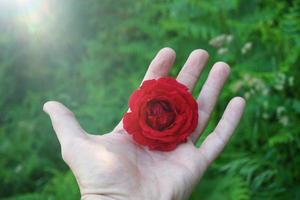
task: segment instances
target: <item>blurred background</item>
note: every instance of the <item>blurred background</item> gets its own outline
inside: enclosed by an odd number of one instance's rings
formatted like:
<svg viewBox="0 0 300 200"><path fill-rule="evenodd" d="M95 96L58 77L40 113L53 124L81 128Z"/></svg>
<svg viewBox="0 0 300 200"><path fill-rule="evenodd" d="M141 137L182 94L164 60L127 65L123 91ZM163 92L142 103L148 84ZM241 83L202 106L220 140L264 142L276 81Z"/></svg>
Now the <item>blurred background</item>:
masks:
<svg viewBox="0 0 300 200"><path fill-rule="evenodd" d="M61 158L59 144L53 131L48 117L42 111L42 104L48 100L59 100L72 109L82 125L88 132L96 134L108 132L116 125L126 110L128 97L139 84L151 60L159 49L166 46L172 47L177 53L177 59L171 75L175 76L180 69L188 55L193 49L202 48L207 50L211 57L207 67L193 94L198 94L209 70L214 62L221 60L229 63L232 68L232 74L222 94L219 103L204 136L214 127L229 99L236 95L244 96L248 102L246 113L236 133L223 153L207 172L190 199L220 200L227 199L241 200L254 199L300 199L300 98L300 68L300 0L279 1L275 0L227 0L223 1L175 0L160 1L156 0L122 0L118 1L100 0L70 1L48 0L0 0L0 200L80 199L79 191L73 176Z"/></svg>

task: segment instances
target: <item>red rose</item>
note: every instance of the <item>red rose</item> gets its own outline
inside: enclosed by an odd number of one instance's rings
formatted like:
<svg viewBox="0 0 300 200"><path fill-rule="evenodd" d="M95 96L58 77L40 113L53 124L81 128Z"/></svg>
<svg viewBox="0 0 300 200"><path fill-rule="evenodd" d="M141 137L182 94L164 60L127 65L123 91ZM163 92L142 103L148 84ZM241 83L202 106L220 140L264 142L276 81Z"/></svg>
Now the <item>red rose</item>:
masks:
<svg viewBox="0 0 300 200"><path fill-rule="evenodd" d="M140 88L132 93L129 102L130 111L124 114L123 125L125 130L132 135L134 140L139 144L147 146L153 150L170 151L176 148L177 145L187 141L187 137L194 131L197 126L198 120L198 107L197 103L193 98L187 87L179 83L173 78L161 78L157 80L150 80L144 81Z"/></svg>

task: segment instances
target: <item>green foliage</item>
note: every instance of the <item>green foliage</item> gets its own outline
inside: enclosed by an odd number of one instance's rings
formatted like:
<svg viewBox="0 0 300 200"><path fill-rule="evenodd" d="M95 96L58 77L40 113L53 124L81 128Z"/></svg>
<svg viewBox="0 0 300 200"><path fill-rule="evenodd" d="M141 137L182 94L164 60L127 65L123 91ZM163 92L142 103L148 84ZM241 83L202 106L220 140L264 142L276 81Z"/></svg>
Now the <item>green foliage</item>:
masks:
<svg viewBox="0 0 300 200"><path fill-rule="evenodd" d="M62 102L72 109L85 129L94 134L108 132L117 124L126 108L126 103L132 90L137 87L151 59L160 48L168 45L177 51L177 61L170 75L176 76L186 58L193 49L202 48L209 51L211 59L194 92L195 97L199 92L211 65L216 61L221 60L228 62L232 69L231 79L224 90L205 135L213 128L230 98L235 95L244 96L247 100L247 110L239 128L222 155L207 172L193 193L191 199L235 199L239 200L256 199L300 199L300 159L298 155L300 151L300 100L299 96L300 74L300 4L299 0L285 1L268 0L264 1L256 0L251 1L233 0L220 1L176 0L161 1L145 0L138 1L122 0L115 4L108 0L62 1L48 1L49 15L45 11L40 17L41 23L24 21L15 1L7 1L0 6L0 169L0 198L9 200L60 199L79 199L79 192L74 178L61 159L59 145L54 135L48 118L42 111L42 105L47 100L54 99Z"/></svg>
<svg viewBox="0 0 300 200"><path fill-rule="evenodd" d="M57 199L72 200L77 199L80 195L79 189L78 188L75 182L75 179L71 172L65 173L67 174L57 173L53 174L54 176L44 187L42 191L38 192L25 194L17 195L13 197L9 198L3 198L6 200L40 200L38 199L53 200Z"/></svg>

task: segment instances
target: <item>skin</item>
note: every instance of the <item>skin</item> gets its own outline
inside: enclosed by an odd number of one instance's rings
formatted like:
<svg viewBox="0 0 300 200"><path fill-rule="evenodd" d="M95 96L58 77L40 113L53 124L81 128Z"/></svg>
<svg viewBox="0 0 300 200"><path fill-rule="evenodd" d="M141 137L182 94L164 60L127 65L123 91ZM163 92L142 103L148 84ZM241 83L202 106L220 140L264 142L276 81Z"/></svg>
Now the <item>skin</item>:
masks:
<svg viewBox="0 0 300 200"><path fill-rule="evenodd" d="M213 66L207 78L197 99L199 110L199 121L198 126L187 142L178 146L175 150L170 152L150 151L146 148L135 143L123 128L122 119L112 132L102 135L90 135L82 129L71 111L59 102L51 101L44 104L44 111L50 116L52 124L61 145L62 158L68 165L76 177L81 193L81 199L88 200L130 199L159 200L178 200L187 199L195 186L200 180L203 174L211 163L221 152L236 128L242 115L245 105L245 100L239 96L231 99L215 129L207 137L198 149L195 144L205 128L208 122L221 90L230 72L229 66L222 62L217 62ZM187 86L191 92L192 91L209 57L206 51L199 49L192 51L176 80ZM167 75L175 60L175 51L169 48L163 48L157 54L149 66L144 79L156 79Z"/></svg>

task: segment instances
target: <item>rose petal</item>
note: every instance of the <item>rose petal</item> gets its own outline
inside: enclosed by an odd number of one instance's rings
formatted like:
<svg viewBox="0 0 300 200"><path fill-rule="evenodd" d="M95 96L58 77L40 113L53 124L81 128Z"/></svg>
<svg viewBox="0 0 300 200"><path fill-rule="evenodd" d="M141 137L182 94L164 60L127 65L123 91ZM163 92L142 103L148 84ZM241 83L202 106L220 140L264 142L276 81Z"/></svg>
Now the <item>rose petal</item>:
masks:
<svg viewBox="0 0 300 200"><path fill-rule="evenodd" d="M186 141L188 136L194 131L198 123L198 105L192 96L187 87L179 83L173 78L161 78L157 80L150 80L144 81L140 88L132 94L129 101L129 105L131 112L125 114L123 120L124 128L128 133L132 135L134 140L138 143L150 147L148 148L154 150L169 151L175 149L177 145ZM173 120L173 114L169 112L173 112L176 116L173 122L168 120ZM156 121L155 116L157 116L160 121ZM154 101L160 104L151 104ZM159 101L163 101L165 103L159 103ZM165 122L167 127L163 127ZM151 107L153 106L160 106L158 107Z"/></svg>

